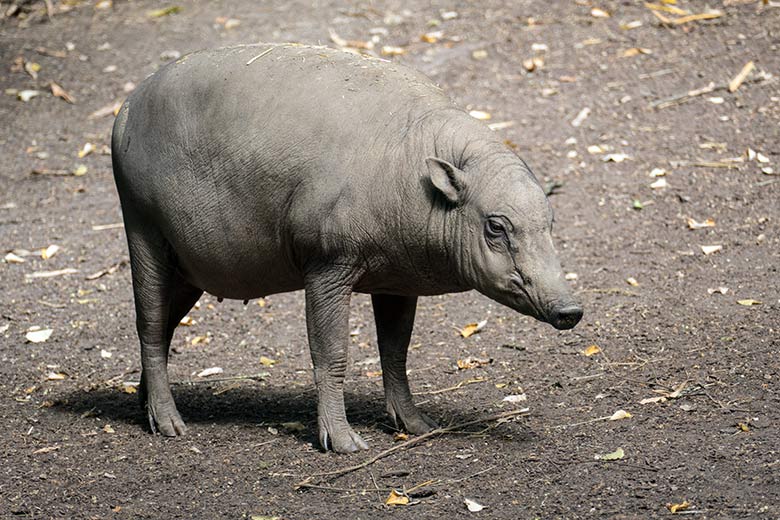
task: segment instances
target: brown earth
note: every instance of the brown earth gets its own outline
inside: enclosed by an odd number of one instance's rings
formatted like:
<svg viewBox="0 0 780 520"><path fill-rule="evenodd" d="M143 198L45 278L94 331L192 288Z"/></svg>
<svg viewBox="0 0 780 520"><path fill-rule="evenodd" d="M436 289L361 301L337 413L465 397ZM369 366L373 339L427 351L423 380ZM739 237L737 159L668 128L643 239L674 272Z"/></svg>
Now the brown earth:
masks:
<svg viewBox="0 0 780 520"><path fill-rule="evenodd" d="M241 518L262 514L286 519L349 518L652 518L672 515L665 505L688 501L695 518L780 518L779 354L780 178L760 171L780 172L780 10L773 2L731 1L710 3L723 17L665 26L641 2L598 1L611 18L594 17L587 2L504 1L370 2L181 2L181 13L150 19L148 11L171 5L141 0L96 9L97 2L84 2L65 12L56 0L51 21L33 1L27 20L13 15L0 26L0 85L4 89L38 89L43 93L24 103L12 91L0 97L0 248L37 250L55 243L63 248L52 259L0 264L0 455L0 514L4 518ZM300 294L274 295L263 306L203 298L192 325L178 330L170 366L179 408L191 428L188 436L172 440L149 434L135 396L123 391L125 381L138 381L139 360L126 247L122 228L92 229L122 221L107 152L112 118L89 115L126 96L125 83L138 83L175 54L237 42L290 41L331 44L328 28L347 40L367 40L375 27L384 27L374 53L384 45L405 47L406 54L390 58L423 70L465 107L492 113L492 122L514 121L514 126L498 130L546 183L555 181L556 238L565 268L586 308L586 319L573 331L557 332L473 293L422 299L410 356L411 380L422 409L446 426L526 406L530 415L435 437L339 478L310 480L333 489L295 489L306 476L356 464L395 445L384 407L369 299L355 297L347 406L352 423L372 448L347 457L318 451L315 434L315 403ZM752 59L757 67L734 94L722 89L657 109L652 103L711 84L722 87ZM225 369L219 379L267 373L261 378L210 382L193 374L214 365ZM384 506L389 490L414 488L411 506ZM54 329L45 343L27 343L24 336L32 325ZM464 340L456 329L488 318L484 331ZM469 357L493 359L488 365L459 371L456 362ZM37 81L14 64L17 57L40 64ZM75 274L27 280L28 273L74 268ZM76 99L73 105L48 94L54 80ZM750 147L770 161L729 162ZM34 170L71 172L81 163L88 168L85 176L30 174ZM666 169L667 188L650 189L654 168ZM716 226L691 231L685 219L713 219ZM704 13L704 2L678 0L678 8ZM90 281L85 277L119 262L118 271ZM423 33L442 30L444 35L433 44L419 40ZM623 409L633 417L617 421L597 420ZM594 459L619 448L626 454L618 461ZM544 65L529 73L522 62L540 56ZM487 506L479 513L466 510L465 497ZM76 153L89 141L97 151L79 160ZM577 128L571 123L586 106L591 112ZM607 153L629 155L623 162L604 162ZM501 399L524 392L528 400L514 404ZM236 18L241 24L226 29L219 17ZM720 251L705 256L700 246L723 245ZM581 352L595 343L602 352L588 357ZM631 47L653 51L622 58ZM665 396L667 401L641 404L642 399ZM747 298L763 302L751 307L736 303ZM260 364L261 355L278 361L271 367ZM707 291L727 286L726 295ZM620 28L638 19L639 28Z"/></svg>

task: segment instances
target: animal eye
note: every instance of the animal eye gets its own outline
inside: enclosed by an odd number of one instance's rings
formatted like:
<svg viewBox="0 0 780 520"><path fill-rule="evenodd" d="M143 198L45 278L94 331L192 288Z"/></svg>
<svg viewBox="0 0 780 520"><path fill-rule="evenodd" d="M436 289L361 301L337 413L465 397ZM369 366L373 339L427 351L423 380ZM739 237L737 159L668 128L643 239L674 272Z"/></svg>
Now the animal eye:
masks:
<svg viewBox="0 0 780 520"><path fill-rule="evenodd" d="M487 236L491 238L498 238L506 235L506 231L504 225L500 220L491 218L486 221L485 231Z"/></svg>

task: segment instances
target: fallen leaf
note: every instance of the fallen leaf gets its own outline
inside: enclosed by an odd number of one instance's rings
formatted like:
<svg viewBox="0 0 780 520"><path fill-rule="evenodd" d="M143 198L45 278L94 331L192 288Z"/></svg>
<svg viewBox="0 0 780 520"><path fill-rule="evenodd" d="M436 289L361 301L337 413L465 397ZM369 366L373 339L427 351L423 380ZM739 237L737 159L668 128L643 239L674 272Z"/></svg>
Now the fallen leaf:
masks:
<svg viewBox="0 0 780 520"><path fill-rule="evenodd" d="M58 245L50 245L45 249L41 250L41 258L45 260L47 260L51 258L56 255L60 248Z"/></svg>
<svg viewBox="0 0 780 520"><path fill-rule="evenodd" d="M194 319L190 316L188 315L186 316L185 316L180 320L179 325L186 326L191 326L196 323Z"/></svg>
<svg viewBox="0 0 780 520"><path fill-rule="evenodd" d="M182 7L174 5L176 6L171 6L163 8L152 10L147 12L147 18L159 18L173 14L181 13Z"/></svg>
<svg viewBox="0 0 780 520"><path fill-rule="evenodd" d="M589 346L581 353L587 357L590 357L598 353L602 352L602 351L598 345L593 344Z"/></svg>
<svg viewBox="0 0 780 520"><path fill-rule="evenodd" d="M94 152L96 149L95 145L89 142L88 141L78 153L78 158L82 158Z"/></svg>
<svg viewBox="0 0 780 520"><path fill-rule="evenodd" d="M121 107L123 102L118 101L111 104L103 107L93 112L88 115L88 119L93 119L105 117L111 115L116 115Z"/></svg>
<svg viewBox="0 0 780 520"><path fill-rule="evenodd" d="M644 205L643 204L640 200L636 199L635 198L632 202L632 208L636 210L640 210L643 209Z"/></svg>
<svg viewBox="0 0 780 520"><path fill-rule="evenodd" d="M761 305L762 303L763 302L753 299L742 299L737 301L738 304L744 306L752 306Z"/></svg>
<svg viewBox="0 0 780 520"><path fill-rule="evenodd" d="M766 175L774 175L775 173L773 168L771 167L763 167L761 170L762 173Z"/></svg>
<svg viewBox="0 0 780 520"><path fill-rule="evenodd" d="M639 403L643 405L646 404L656 403L660 402L664 402L668 399L664 396L658 396L656 397L646 398L641 400Z"/></svg>
<svg viewBox="0 0 780 520"><path fill-rule="evenodd" d="M20 90L16 95L18 100L24 102L28 102L33 98L38 96L42 93L37 90Z"/></svg>
<svg viewBox="0 0 780 520"><path fill-rule="evenodd" d="M667 12L672 14L681 15L686 15L690 14L690 12L679 8L667 5L656 4L648 3L643 4L648 8L652 10ZM665 1L661 3L666 3Z"/></svg>
<svg viewBox="0 0 780 520"><path fill-rule="evenodd" d="M667 173L666 169L660 168L654 168L649 174L649 176L654 178L661 177L665 176Z"/></svg>
<svg viewBox="0 0 780 520"><path fill-rule="evenodd" d="M270 358L265 356L261 356L259 360L261 364L265 366L270 367L274 366L277 362L276 360Z"/></svg>
<svg viewBox="0 0 780 520"><path fill-rule="evenodd" d="M471 336L476 333L480 332L487 324L487 320L483 320L479 322L467 324L465 327L460 330L460 333L463 338L467 338Z"/></svg>
<svg viewBox="0 0 780 520"><path fill-rule="evenodd" d="M717 293L723 295L727 294L729 291L728 287L726 287L720 286L722 287L712 288L708 288L707 290L708 294L712 295Z"/></svg>
<svg viewBox="0 0 780 520"><path fill-rule="evenodd" d="M598 460L610 461L617 460L624 458L624 451L622 448L618 448L614 451L606 454L598 454L594 456Z"/></svg>
<svg viewBox="0 0 780 520"><path fill-rule="evenodd" d="M527 397L525 393L522 394L508 395L503 398L502 401L508 402L512 403L523 402L527 400Z"/></svg>
<svg viewBox="0 0 780 520"><path fill-rule="evenodd" d="M421 35L420 40L426 43L435 43L443 38L443 31L435 31L429 32Z"/></svg>
<svg viewBox="0 0 780 520"><path fill-rule="evenodd" d="M409 497L402 493L399 493L392 489L388 497L385 502L386 505L390 505L394 506L401 505L408 505L410 501Z"/></svg>
<svg viewBox="0 0 780 520"><path fill-rule="evenodd" d="M602 161L607 162L611 162L620 163L626 160L630 160L632 158L626 154L620 153L615 153L611 154L608 154L602 157Z"/></svg>
<svg viewBox="0 0 780 520"><path fill-rule="evenodd" d="M47 375L46 379L50 381L56 381L65 380L67 377L67 375L63 373L51 372L50 371Z"/></svg>
<svg viewBox="0 0 780 520"><path fill-rule="evenodd" d="M200 335L195 337L189 342L193 345L197 345L202 343L206 344L210 342L210 338L208 336L204 335Z"/></svg>
<svg viewBox="0 0 780 520"><path fill-rule="evenodd" d="M578 279L578 274L574 272L569 272L565 274L564 278L568 281L573 281Z"/></svg>
<svg viewBox="0 0 780 520"><path fill-rule="evenodd" d="M467 508L470 512L478 512L483 510L486 506L482 505L475 501L468 498L464 498L464 502Z"/></svg>
<svg viewBox="0 0 780 520"><path fill-rule="evenodd" d="M753 61L748 61L743 67L740 71L729 83L728 87L728 91L733 93L739 88L748 76L751 73L755 66Z"/></svg>
<svg viewBox="0 0 780 520"><path fill-rule="evenodd" d="M120 388L120 389L123 393L132 394L136 394L137 392L137 388L138 384L136 383L124 383Z"/></svg>
<svg viewBox="0 0 780 520"><path fill-rule="evenodd" d="M469 113L470 116L476 119L481 120L489 120L493 117L490 113L482 111L476 110L471 110Z"/></svg>
<svg viewBox="0 0 780 520"><path fill-rule="evenodd" d="M666 179L662 177L657 179L657 180L650 184L650 188L653 189L660 189L668 187L668 183Z"/></svg>
<svg viewBox="0 0 780 520"><path fill-rule="evenodd" d="M104 349L101 349L100 354L101 358L106 359L107 359L111 358L113 354L110 352Z"/></svg>
<svg viewBox="0 0 780 520"><path fill-rule="evenodd" d="M715 227L715 222L713 219L709 218L702 222L697 221L692 218L687 218L686 222L690 230L694 230L706 228L711 227Z"/></svg>
<svg viewBox="0 0 780 520"><path fill-rule="evenodd" d="M393 435L393 440L396 442L405 441L409 439L409 437L407 433L401 432L395 432Z"/></svg>
<svg viewBox="0 0 780 520"><path fill-rule="evenodd" d="M4 257L4 261L7 263L17 264L24 263L25 259L12 252L8 252Z"/></svg>
<svg viewBox="0 0 780 520"><path fill-rule="evenodd" d="M0 327L0 334L4 333L9 330L10 326L10 324L6 324L1 326Z"/></svg>
<svg viewBox="0 0 780 520"><path fill-rule="evenodd" d="M95 280L104 276L112 274L128 262L123 260L105 269L100 270L85 277L86 280L90 281ZM93 230L94 228L97 226L93 226Z"/></svg>
<svg viewBox="0 0 780 520"><path fill-rule="evenodd" d="M708 97L707 100L708 101L714 104L723 104L725 101L724 97L714 96L712 97Z"/></svg>
<svg viewBox="0 0 780 520"><path fill-rule="evenodd" d="M600 8L596 7L592 8L590 13L592 17L599 18L608 18L611 16L609 12Z"/></svg>
<svg viewBox="0 0 780 520"><path fill-rule="evenodd" d="M637 287L639 286L639 284L637 280L633 277L628 277L625 282L632 286Z"/></svg>
<svg viewBox="0 0 780 520"><path fill-rule="evenodd" d="M24 66L24 70L34 79L38 79L38 73L41 69L41 65L35 62L25 61Z"/></svg>
<svg viewBox="0 0 780 520"><path fill-rule="evenodd" d="M642 26L643 22L639 20L636 20L625 23L622 23L619 25L620 29L625 30L629 30L637 28Z"/></svg>
<svg viewBox="0 0 780 520"><path fill-rule="evenodd" d="M770 162L768 158L766 156L759 152L756 152L756 158L757 162L766 164Z"/></svg>
<svg viewBox="0 0 780 520"><path fill-rule="evenodd" d="M58 97L70 104L74 104L76 99L72 96L59 85L55 82L51 82L50 85L51 93L56 97Z"/></svg>
<svg viewBox="0 0 780 520"><path fill-rule="evenodd" d="M488 53L487 51L483 49L478 49L480 50L474 50L472 53L472 58L476 60L480 60L484 59L488 57Z"/></svg>
<svg viewBox="0 0 780 520"><path fill-rule="evenodd" d="M39 327L31 327L25 335L28 342L33 343L41 343L47 341L53 333L53 329L43 329Z"/></svg>
<svg viewBox="0 0 780 520"><path fill-rule="evenodd" d="M572 127L579 127L589 115L592 110L588 107L583 108L571 122Z"/></svg>
<svg viewBox="0 0 780 520"><path fill-rule="evenodd" d="M544 65L544 59L538 56L534 56L536 57L529 58L523 61L523 65L527 72L533 72L536 70L541 69Z"/></svg>
<svg viewBox="0 0 780 520"><path fill-rule="evenodd" d="M634 47L626 50L621 53L621 57L633 57L639 55L647 55L652 54L652 50L645 48L638 47Z"/></svg>
<svg viewBox="0 0 780 520"><path fill-rule="evenodd" d="M470 369L490 364L494 360L491 358L475 358L470 357L463 359L457 359L457 365L460 370Z"/></svg>
<svg viewBox="0 0 780 520"><path fill-rule="evenodd" d="M749 432L750 430L748 424L742 422L738 422L737 425L737 426L741 431L745 432Z"/></svg>
<svg viewBox="0 0 780 520"><path fill-rule="evenodd" d="M589 145L587 148L588 153L591 154L600 154L605 152L606 150L605 148L599 145Z"/></svg>
<svg viewBox="0 0 780 520"><path fill-rule="evenodd" d="M381 48L381 54L385 56L396 56L406 54L406 49L396 46L392 46L386 45Z"/></svg>
<svg viewBox="0 0 780 520"><path fill-rule="evenodd" d="M105 433L111 434L115 433L115 431L110 424L106 424L102 429Z"/></svg>
<svg viewBox="0 0 780 520"><path fill-rule="evenodd" d="M677 511L682 511L690 507L690 503L686 500L681 503L673 504L671 503L667 503L666 506L672 514L679 512Z"/></svg>
<svg viewBox="0 0 780 520"><path fill-rule="evenodd" d="M212 367L203 370L197 374L197 377L201 377L201 378L219 374L223 373L225 371L220 367Z"/></svg>
<svg viewBox="0 0 780 520"><path fill-rule="evenodd" d="M700 246L702 251L705 255L710 255L720 251L723 249L723 245L708 245L704 246Z"/></svg>
<svg viewBox="0 0 780 520"><path fill-rule="evenodd" d="M624 410L620 409L622 410L618 410L611 416L609 418L610 421L614 421L618 420L627 419L632 417L632 415Z"/></svg>

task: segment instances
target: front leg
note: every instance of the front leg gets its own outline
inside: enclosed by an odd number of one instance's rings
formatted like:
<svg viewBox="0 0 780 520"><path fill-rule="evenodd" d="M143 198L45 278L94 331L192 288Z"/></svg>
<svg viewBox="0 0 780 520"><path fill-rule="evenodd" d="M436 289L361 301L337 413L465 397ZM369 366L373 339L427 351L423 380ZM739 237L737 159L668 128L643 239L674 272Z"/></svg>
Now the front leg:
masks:
<svg viewBox="0 0 780 520"><path fill-rule="evenodd" d="M372 295L372 302L374 311L380 354L387 411L397 426L400 421L409 433L421 434L437 427L436 423L417 408L413 401L406 373L407 352L413 328L417 298L387 295Z"/></svg>
<svg viewBox="0 0 780 520"><path fill-rule="evenodd" d="M347 273L322 269L306 276L305 285L307 325L310 349L314 370L314 377L318 395L318 413L319 439L322 447L340 453L346 453L369 448L364 440L352 430L346 418L343 389L347 360L349 306L352 287Z"/></svg>

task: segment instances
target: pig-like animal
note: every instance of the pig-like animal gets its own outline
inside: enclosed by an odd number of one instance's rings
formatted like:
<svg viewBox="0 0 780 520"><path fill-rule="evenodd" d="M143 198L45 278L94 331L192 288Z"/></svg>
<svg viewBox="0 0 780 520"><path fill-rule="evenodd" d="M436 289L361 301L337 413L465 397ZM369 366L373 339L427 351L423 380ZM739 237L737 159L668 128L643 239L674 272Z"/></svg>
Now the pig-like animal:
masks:
<svg viewBox="0 0 780 520"><path fill-rule="evenodd" d="M323 448L348 453L368 446L348 424L342 392L347 360L349 303L352 292L372 294L387 407L390 416L412 433L423 433L436 424L414 405L406 374L406 359L418 296L476 290L515 310L566 330L577 324L583 313L563 278L551 237L552 213L548 200L528 166L481 124L456 107L427 77L404 66L327 48L290 44L255 44L189 54L146 79L124 103L115 122L112 139L113 168L122 208L130 255L142 365L141 396L152 429L170 437L185 433L185 426L175 406L167 375L168 349L175 327L204 291L221 298L248 299L305 288L307 329L318 397L319 439Z"/></svg>

